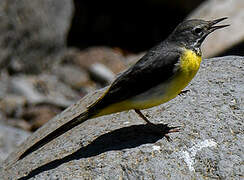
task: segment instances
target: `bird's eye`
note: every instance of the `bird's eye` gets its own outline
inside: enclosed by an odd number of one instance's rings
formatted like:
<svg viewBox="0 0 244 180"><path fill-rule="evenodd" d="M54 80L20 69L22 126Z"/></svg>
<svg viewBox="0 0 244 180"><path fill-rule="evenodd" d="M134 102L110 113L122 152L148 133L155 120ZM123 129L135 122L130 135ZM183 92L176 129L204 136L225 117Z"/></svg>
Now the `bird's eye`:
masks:
<svg viewBox="0 0 244 180"><path fill-rule="evenodd" d="M201 34L202 30L203 29L198 27L194 29L194 32L197 34Z"/></svg>

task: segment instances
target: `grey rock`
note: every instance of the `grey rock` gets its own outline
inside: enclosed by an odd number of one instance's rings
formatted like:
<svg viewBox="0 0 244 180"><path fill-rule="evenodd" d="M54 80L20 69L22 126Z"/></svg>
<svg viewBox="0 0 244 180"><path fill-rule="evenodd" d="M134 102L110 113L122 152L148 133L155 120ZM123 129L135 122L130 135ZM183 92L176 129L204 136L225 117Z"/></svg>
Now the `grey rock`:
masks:
<svg viewBox="0 0 244 180"><path fill-rule="evenodd" d="M92 103L104 92L106 88L90 94L70 107L50 121L31 136L14 152L7 158L0 170L0 176L4 179L29 179L109 179L155 179L159 180L166 179L242 179L244 172L243 164L244 156L244 118L244 57L227 56L222 58L204 59L198 74L187 88L191 91L162 105L142 112L150 116L150 120L162 127L162 123L167 123L171 126L180 126L182 132L171 134L173 141L169 142L162 136L155 136L137 115L132 111L119 113L90 120L82 124L47 144L38 150L32 153L20 161L16 161L23 151L50 132L79 114L85 110L86 106Z"/></svg>
<svg viewBox="0 0 244 180"><path fill-rule="evenodd" d="M7 72L3 70L3 71L0 72L0 98L6 97L5 96L8 92L8 86L10 79L10 78Z"/></svg>
<svg viewBox="0 0 244 180"><path fill-rule="evenodd" d="M115 74L109 69L104 65L100 63L96 63L92 64L89 68L89 71L91 75L93 78L94 79L99 82L106 84L110 84L115 78Z"/></svg>
<svg viewBox="0 0 244 180"><path fill-rule="evenodd" d="M22 109L26 104L26 98L24 96L20 96L8 94L8 95L4 96L6 97L1 98L0 105L0 110L4 112L5 114L9 115L17 112L18 111L22 111Z"/></svg>
<svg viewBox="0 0 244 180"><path fill-rule="evenodd" d="M73 10L73 4L72 0L44 0L40 1L24 0L1 0L0 5L0 35L1 33L0 42L0 47L1 51L0 56L0 68L4 67L11 63L12 70L19 71L23 71L31 73L36 73L44 69L54 61L65 46L66 40L66 36L68 32L71 21Z"/></svg>
<svg viewBox="0 0 244 180"><path fill-rule="evenodd" d="M1 163L6 159L8 155L16 149L29 135L30 137L30 133L26 132L27 131L19 130L19 129L4 125L0 124L0 165L1 167Z"/></svg>
<svg viewBox="0 0 244 180"><path fill-rule="evenodd" d="M88 72L83 69L80 68L74 65L69 65L65 64L67 65L58 65L54 66L52 71L58 78L59 79L63 82L71 87L71 88L76 89L80 89L84 87L89 85L91 80L90 80Z"/></svg>
<svg viewBox="0 0 244 180"><path fill-rule="evenodd" d="M88 48L81 51L78 50L73 48L66 50L61 61L65 64L72 64L78 66L80 69L85 70L88 72L91 78L94 82L96 82L103 87L107 85L113 81L115 77L115 74L117 74L122 71L126 68L126 62L125 64L126 59L123 55L122 53L117 50L111 48L105 47L91 47L93 48Z"/></svg>
<svg viewBox="0 0 244 180"><path fill-rule="evenodd" d="M31 118L31 121L27 121L21 118L17 118L9 117L2 123L5 125L21 129L26 131L30 131L29 132L33 129L32 122L33 121ZM46 119L49 120L51 119Z"/></svg>
<svg viewBox="0 0 244 180"><path fill-rule="evenodd" d="M5 123L7 119L5 113L4 114L1 110L0 112L0 123L3 124Z"/></svg>
<svg viewBox="0 0 244 180"><path fill-rule="evenodd" d="M45 74L41 74L39 75L23 75L15 76L11 78L10 89L10 93L21 95L25 97L27 101L28 104L41 104L45 103L59 106L60 107L66 107L72 104L78 99L79 95L68 86L65 84L59 81L56 76Z"/></svg>
<svg viewBox="0 0 244 180"><path fill-rule="evenodd" d="M244 23L243 19L244 13L243 9L244 7L244 0L237 0L233 1L227 0L206 0L187 17L189 19L195 18L199 18L207 20L211 20L223 17L228 17L228 20L225 21L224 24L228 24L232 25L222 30L216 31L214 34L209 36L207 41L204 42L202 47L203 53L205 57L211 57L218 54L222 53L226 50L238 44L244 43L244 31L239 30L244 28ZM242 47L239 51L243 51ZM240 52L239 54L244 54Z"/></svg>

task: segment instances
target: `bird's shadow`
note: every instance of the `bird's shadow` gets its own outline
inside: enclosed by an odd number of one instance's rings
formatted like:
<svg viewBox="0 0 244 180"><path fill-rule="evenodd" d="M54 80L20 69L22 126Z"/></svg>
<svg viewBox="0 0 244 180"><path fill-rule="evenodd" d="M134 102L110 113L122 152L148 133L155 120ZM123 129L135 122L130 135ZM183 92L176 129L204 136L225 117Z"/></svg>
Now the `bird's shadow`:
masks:
<svg viewBox="0 0 244 180"><path fill-rule="evenodd" d="M78 160L82 158L87 158L98 155L105 152L115 150L120 150L129 148L133 148L145 144L150 143L154 143L165 136L171 128L164 124L155 124L155 127L161 129L162 133L156 133L152 130L150 126L142 124L144 125L134 125L118 129L102 135L100 136L88 145L79 149L71 154L59 159L54 160L37 168L32 170L28 175L19 179L19 180L23 180L31 178L41 173L55 168L63 164L73 160Z"/></svg>

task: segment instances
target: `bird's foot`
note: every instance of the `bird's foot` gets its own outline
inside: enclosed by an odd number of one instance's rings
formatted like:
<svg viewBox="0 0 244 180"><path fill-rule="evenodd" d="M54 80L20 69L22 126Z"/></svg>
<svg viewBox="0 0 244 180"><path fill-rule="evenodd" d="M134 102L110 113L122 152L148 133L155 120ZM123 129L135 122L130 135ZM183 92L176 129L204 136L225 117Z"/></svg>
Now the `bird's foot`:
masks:
<svg viewBox="0 0 244 180"><path fill-rule="evenodd" d="M172 141L172 140L169 135L169 133L179 132L180 131L180 127L179 126L175 127L169 127L168 124L159 125L151 123L147 123L147 124L152 132L153 134L161 136L163 135L169 142Z"/></svg>
<svg viewBox="0 0 244 180"><path fill-rule="evenodd" d="M180 131L179 126L175 127L169 127L168 124L154 124L149 121L146 116L144 116L142 112L140 110L136 109L135 110L135 111L147 124L151 130L153 134L155 134L161 136L163 135L168 141L172 141L171 140L169 136L169 133L179 132ZM190 90L185 90L188 91Z"/></svg>

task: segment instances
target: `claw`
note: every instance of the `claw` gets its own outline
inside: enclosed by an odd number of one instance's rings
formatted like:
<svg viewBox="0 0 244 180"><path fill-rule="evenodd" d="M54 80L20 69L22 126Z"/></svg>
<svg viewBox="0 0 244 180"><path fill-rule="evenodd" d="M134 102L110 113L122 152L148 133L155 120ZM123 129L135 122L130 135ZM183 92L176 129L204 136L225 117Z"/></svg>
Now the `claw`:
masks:
<svg viewBox="0 0 244 180"><path fill-rule="evenodd" d="M180 131L180 126L172 127L170 127L166 124L162 126L164 127L159 127L158 125L151 123L147 125L151 128L151 131L155 134L160 136L164 136L168 142L171 142L172 140L169 135L169 133L181 132Z"/></svg>
<svg viewBox="0 0 244 180"><path fill-rule="evenodd" d="M165 134L164 135L164 136L168 142L172 142L172 140L169 135L169 133L180 132L180 126L175 126L177 127L168 127L169 129L167 133Z"/></svg>
<svg viewBox="0 0 244 180"><path fill-rule="evenodd" d="M168 133L180 132L180 126L176 126L178 127L170 127L170 131L169 129Z"/></svg>
<svg viewBox="0 0 244 180"><path fill-rule="evenodd" d="M172 142L172 140L168 134L165 134L164 136L168 142Z"/></svg>
<svg viewBox="0 0 244 180"><path fill-rule="evenodd" d="M189 90L185 90L181 91L178 95L180 95L180 96L188 93L189 92L191 91Z"/></svg>

